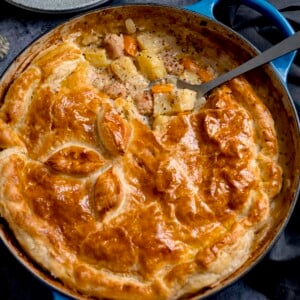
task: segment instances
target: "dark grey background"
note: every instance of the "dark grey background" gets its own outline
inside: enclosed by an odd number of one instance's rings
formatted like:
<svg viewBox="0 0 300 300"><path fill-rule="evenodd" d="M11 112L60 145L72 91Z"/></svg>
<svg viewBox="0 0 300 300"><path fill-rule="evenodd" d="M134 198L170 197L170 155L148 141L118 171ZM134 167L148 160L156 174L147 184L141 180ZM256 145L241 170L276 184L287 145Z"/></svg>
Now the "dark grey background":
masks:
<svg viewBox="0 0 300 300"><path fill-rule="evenodd" d="M237 300L280 299L287 300L300 299L300 204L298 203L286 228L272 249L263 260L241 279L222 291L208 298L210 300L232 299ZM58 14L49 15L25 11L14 7L0 0L0 33L7 37L11 45L8 56L0 62L0 75L5 70L17 55L29 44L43 33L73 16L74 14L62 15ZM261 50L265 49L282 39L281 33L266 19L250 9L236 5L237 1L233 0L221 0L220 5L216 8L215 15L219 20L231 27L246 37ZM0 299L7 300L26 300L53 299L50 290L23 268L8 251L0 241ZM296 31L300 31L300 0L270 0L290 22ZM288 76L288 87L299 111L300 111L300 55L298 54ZM192 0L133 1L113 0L104 5L127 3L142 3L149 2L182 6L196 2Z"/></svg>

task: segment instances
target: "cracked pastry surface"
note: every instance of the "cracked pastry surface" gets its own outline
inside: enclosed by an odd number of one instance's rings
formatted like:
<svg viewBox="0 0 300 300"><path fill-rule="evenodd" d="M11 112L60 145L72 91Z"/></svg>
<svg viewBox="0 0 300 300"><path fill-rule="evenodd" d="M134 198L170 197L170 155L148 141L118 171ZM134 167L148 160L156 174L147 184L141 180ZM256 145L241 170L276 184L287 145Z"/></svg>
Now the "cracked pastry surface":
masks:
<svg viewBox="0 0 300 300"><path fill-rule="evenodd" d="M209 80L220 72L204 48L199 54L187 39L179 40L170 27L157 30L151 22L127 19L119 21L115 27L77 27L72 29L76 34L70 35L38 54L9 88L0 111L0 214L8 223L22 247L35 261L70 288L90 297L118 299L175 299L208 286L212 286L241 266L249 257L257 228L261 228L268 221L271 201L280 191L282 172L277 162L278 150L276 134L271 115L248 82L241 76L216 89L205 99L197 99L191 90L179 90L172 84L162 84L147 92L148 81L174 74L194 83ZM90 18L91 25L97 20Z"/></svg>

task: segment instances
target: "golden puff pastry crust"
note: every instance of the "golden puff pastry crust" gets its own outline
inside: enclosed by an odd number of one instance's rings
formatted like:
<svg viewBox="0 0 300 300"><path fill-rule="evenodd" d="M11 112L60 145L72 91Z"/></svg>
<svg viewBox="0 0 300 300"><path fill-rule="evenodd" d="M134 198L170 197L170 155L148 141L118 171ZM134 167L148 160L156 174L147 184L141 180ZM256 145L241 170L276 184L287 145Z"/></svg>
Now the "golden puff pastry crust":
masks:
<svg viewBox="0 0 300 300"><path fill-rule="evenodd" d="M91 15L86 21L69 28L61 39L37 55L11 85L0 108L0 214L6 220L26 253L70 289L89 297L117 299L176 299L214 285L239 268L250 257L257 231L269 221L271 201L281 190L282 170L277 161L278 151L277 139L272 117L249 83L243 78L237 78L215 90L204 99L198 99L193 91L177 89L173 83L159 84L151 90L147 89L150 80L173 74L194 83L209 80L231 66L214 63L212 42L199 34L202 50L190 41L187 27L181 36L174 33L173 24L157 27L150 21L129 18L116 20L104 15L103 26L95 26L98 17Z"/></svg>

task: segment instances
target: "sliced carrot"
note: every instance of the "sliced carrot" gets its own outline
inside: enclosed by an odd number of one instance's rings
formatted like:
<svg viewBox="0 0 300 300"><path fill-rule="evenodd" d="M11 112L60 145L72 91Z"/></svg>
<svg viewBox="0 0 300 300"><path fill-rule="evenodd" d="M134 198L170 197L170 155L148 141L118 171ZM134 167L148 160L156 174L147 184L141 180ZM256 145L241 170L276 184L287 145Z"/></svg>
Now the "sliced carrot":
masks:
<svg viewBox="0 0 300 300"><path fill-rule="evenodd" d="M199 71L199 67L196 62L192 60L192 59L188 57L184 57L182 60L182 63L185 69L190 71L196 73Z"/></svg>
<svg viewBox="0 0 300 300"><path fill-rule="evenodd" d="M126 53L132 56L136 56L137 52L137 49L138 45L137 40L133 37L129 35L124 35L124 48Z"/></svg>
<svg viewBox="0 0 300 300"><path fill-rule="evenodd" d="M173 89L174 88L173 84L160 84L152 86L151 91L154 93L170 93Z"/></svg>
<svg viewBox="0 0 300 300"><path fill-rule="evenodd" d="M201 80L202 82L206 82L212 80L213 78L212 74L206 69L208 68L200 67L199 68L199 72L198 70L197 74Z"/></svg>
<svg viewBox="0 0 300 300"><path fill-rule="evenodd" d="M191 58L186 57L182 59L182 63L185 69L197 74L201 80L202 82L206 82L212 79L214 79L213 78L212 74L208 71L206 67L201 66L191 59Z"/></svg>

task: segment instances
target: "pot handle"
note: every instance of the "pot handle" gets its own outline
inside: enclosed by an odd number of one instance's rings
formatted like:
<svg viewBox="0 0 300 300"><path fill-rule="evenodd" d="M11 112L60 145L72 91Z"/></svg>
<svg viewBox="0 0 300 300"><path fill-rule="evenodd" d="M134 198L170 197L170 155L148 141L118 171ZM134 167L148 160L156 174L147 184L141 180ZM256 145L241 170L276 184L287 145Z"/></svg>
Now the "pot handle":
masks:
<svg viewBox="0 0 300 300"><path fill-rule="evenodd" d="M284 37L292 36L295 32L291 25L285 18L273 5L268 2L264 0L260 1L254 0L238 0L232 2L237 4L245 5L255 10L272 21L275 26L283 33ZM283 81L286 83L287 81L287 76L296 54L296 51L294 51L276 59L272 63L275 68ZM200 0L200 1L184 8L204 15L214 20L217 20L214 16L214 7L222 0Z"/></svg>

